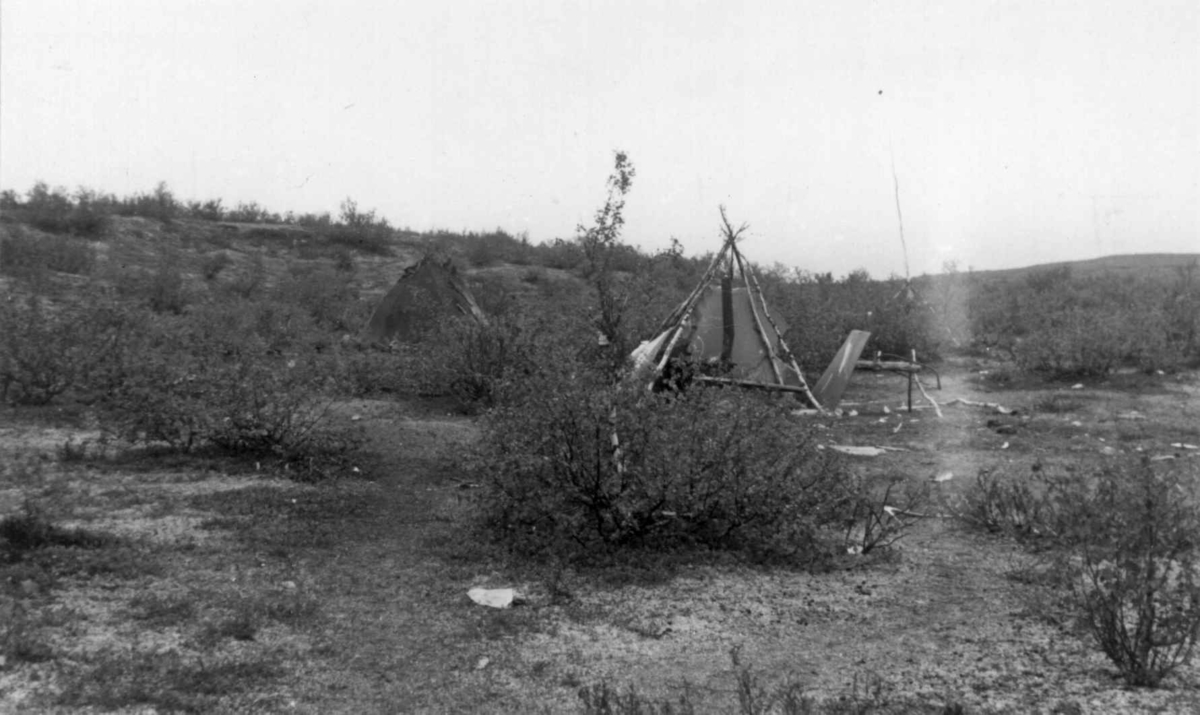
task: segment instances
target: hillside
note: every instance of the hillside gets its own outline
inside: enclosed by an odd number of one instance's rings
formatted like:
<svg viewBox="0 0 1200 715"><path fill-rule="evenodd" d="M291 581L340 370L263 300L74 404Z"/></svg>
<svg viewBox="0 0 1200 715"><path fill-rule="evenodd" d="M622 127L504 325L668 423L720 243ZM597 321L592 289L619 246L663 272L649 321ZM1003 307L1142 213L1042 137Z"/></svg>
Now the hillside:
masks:
<svg viewBox="0 0 1200 715"><path fill-rule="evenodd" d="M1068 267L1074 276L1081 277L1106 273L1139 277L1148 277L1155 278L1174 275L1176 270L1184 268L1194 263L1200 262L1200 253L1179 253L1151 254L1116 255L1084 260L1056 262L1009 269L987 270L972 271L973 275L986 279L997 278L1016 278L1040 272Z"/></svg>

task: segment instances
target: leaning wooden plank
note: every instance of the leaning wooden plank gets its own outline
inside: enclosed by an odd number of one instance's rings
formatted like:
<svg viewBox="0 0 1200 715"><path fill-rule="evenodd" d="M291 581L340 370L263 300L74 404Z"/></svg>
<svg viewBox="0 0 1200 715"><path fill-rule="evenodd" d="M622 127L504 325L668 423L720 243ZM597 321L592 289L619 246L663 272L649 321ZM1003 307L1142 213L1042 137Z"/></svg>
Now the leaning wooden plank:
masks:
<svg viewBox="0 0 1200 715"><path fill-rule="evenodd" d="M838 404L865 345L870 336L870 332L853 330L848 337L812 391L819 403L826 409L834 409Z"/></svg>

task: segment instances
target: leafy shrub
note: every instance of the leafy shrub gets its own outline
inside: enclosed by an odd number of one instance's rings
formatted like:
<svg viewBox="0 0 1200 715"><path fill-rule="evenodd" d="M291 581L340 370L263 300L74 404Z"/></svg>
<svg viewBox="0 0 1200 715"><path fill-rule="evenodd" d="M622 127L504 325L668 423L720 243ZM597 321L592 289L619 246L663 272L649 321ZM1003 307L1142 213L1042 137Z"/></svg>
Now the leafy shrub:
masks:
<svg viewBox="0 0 1200 715"><path fill-rule="evenodd" d="M176 198L171 190L165 182L160 181L151 193L141 193L119 200L114 208L115 213L125 216L139 216L169 223L182 213L185 209Z"/></svg>
<svg viewBox="0 0 1200 715"><path fill-rule="evenodd" d="M279 216L266 209L255 202L239 202L236 208L227 211L225 217L227 221L250 223L279 222Z"/></svg>
<svg viewBox="0 0 1200 715"><path fill-rule="evenodd" d="M1132 686L1155 686L1180 666L1189 661L1200 632L1200 508L1198 479L1200 472L1192 465L1155 466L1146 459L1135 465L1113 463L1099 473L1092 482L1062 482L1053 496L1062 509L1060 542L1069 558L1063 563L1072 575L1074 596L1094 640Z"/></svg>
<svg viewBox="0 0 1200 715"><path fill-rule="evenodd" d="M0 272L12 275L22 275L42 268L77 275L90 275L96 264L96 252L89 244L74 238L63 236L36 236L20 231L16 231L0 238Z"/></svg>
<svg viewBox="0 0 1200 715"><path fill-rule="evenodd" d="M27 502L22 513L6 516L0 520L0 543L3 547L2 553L9 562L19 560L25 553L54 546L76 548L100 548L112 542L112 538L80 529L69 529L57 526L50 521L45 514L31 504Z"/></svg>
<svg viewBox="0 0 1200 715"><path fill-rule="evenodd" d="M1072 308L1046 315L1044 325L1040 326L1030 335L1016 344L1013 351L1017 366L1024 370L1063 376L1103 375L1123 363L1124 358L1131 353L1133 337L1125 331L1126 326L1120 316L1077 308Z"/></svg>
<svg viewBox="0 0 1200 715"><path fill-rule="evenodd" d="M1046 413L1057 414L1076 412L1082 408L1084 404L1082 400L1072 395L1060 392L1055 392L1038 400L1034 407L1037 411Z"/></svg>
<svg viewBox="0 0 1200 715"><path fill-rule="evenodd" d="M633 547L669 548L695 544L810 562L822 560L836 550L834 532L854 518L854 506L860 498L832 451L817 449L814 439L784 418L770 405L742 393L698 389L679 396L650 394L635 386L613 388L589 382L583 374L528 380L519 395L494 410L487 423L487 518L495 531L522 547L534 549Z"/></svg>
<svg viewBox="0 0 1200 715"><path fill-rule="evenodd" d="M329 361L310 339L315 330L298 309L271 303L203 306L190 315L149 317L142 323L144 330L126 351L124 377L100 402L108 428L123 438L140 443L162 443L184 452L205 444L233 454L277 458L289 463L308 465L336 459L357 446L354 438L325 428L331 400L324 395L331 382Z"/></svg>
<svg viewBox="0 0 1200 715"><path fill-rule="evenodd" d="M445 322L424 341L420 350L428 377L426 384L438 391L454 395L468 409L492 407L499 402L506 385L516 376L532 374L540 360L552 360L552 356L542 353L540 342L548 337L534 325L516 316L496 316L486 326L465 318Z"/></svg>
<svg viewBox="0 0 1200 715"><path fill-rule="evenodd" d="M367 322L366 304L359 301L356 288L347 275L329 267L293 269L292 274L278 287L277 296L280 302L300 306L307 311L316 325L321 328L342 333L353 331Z"/></svg>
<svg viewBox="0 0 1200 715"><path fill-rule="evenodd" d="M191 659L175 651L115 651L96 654L93 664L84 672L67 679L57 698L58 704L75 708L91 706L105 711L141 709L147 706L159 711L196 713L214 710L221 699L267 683L280 676L281 671L277 664L262 660L237 660L218 662L203 658Z"/></svg>
<svg viewBox="0 0 1200 715"><path fill-rule="evenodd" d="M969 306L972 334L976 342L1010 351L1020 369L1060 376L1103 375L1118 367L1129 366L1148 371L1169 368L1196 356L1196 306L1200 304L1200 282L1196 281L1197 269L1181 269L1174 281L1113 275L1075 278L1067 267L1032 274L1020 280L977 281L971 288Z"/></svg>
<svg viewBox="0 0 1200 715"><path fill-rule="evenodd" d="M37 663L54 660L54 649L38 631L36 622L14 603L11 608L0 610L0 656L15 662ZM5 605L2 600L0 600L0 605ZM9 614L3 611L10 610Z"/></svg>
<svg viewBox="0 0 1200 715"><path fill-rule="evenodd" d="M25 202L10 209L18 219L36 228L51 233L69 233L77 235L94 237L102 235L106 230L108 222L105 208L94 193L85 189L80 189L74 198L62 187L51 189L43 182L38 181L29 191Z"/></svg>
<svg viewBox="0 0 1200 715"><path fill-rule="evenodd" d="M1028 540L1056 536L1059 527L1053 503L1047 497L1048 482L1044 468L1039 465L1036 471L1022 471L1007 467L982 468L978 473L976 479L953 507L956 516L969 525L984 531Z"/></svg>
<svg viewBox="0 0 1200 715"><path fill-rule="evenodd" d="M222 200L218 198L202 202L193 200L187 202L187 214L190 218L211 221L221 221L225 216L225 210L222 204Z"/></svg>
<svg viewBox="0 0 1200 715"><path fill-rule="evenodd" d="M772 686L765 684L753 667L742 662L738 650L732 650L733 669L733 691L736 695L736 706L724 711L747 715L876 715L908 713L934 715L963 715L965 709L957 703L899 695L880 677L870 674L858 676L835 697L823 698L807 694L801 681L789 679ZM710 694L701 697L685 682L681 693L673 698L659 699L641 694L632 684L622 689L606 681L579 688L578 695L586 715L690 715L697 712L709 712L714 705Z"/></svg>
<svg viewBox="0 0 1200 715"><path fill-rule="evenodd" d="M158 313L178 315L184 313L194 298L184 279L181 256L174 251L166 250L159 255L155 267L149 270L138 267L117 267L113 269L112 281L116 284L118 294L125 302L136 304Z"/></svg>
<svg viewBox="0 0 1200 715"><path fill-rule="evenodd" d="M773 311L779 313L790 329L785 336L803 369L820 375L851 330L860 329L872 332L865 350L867 355L878 353L909 358L913 349L922 363L938 360L947 337L936 321L936 313L923 297L928 290L924 280L914 280L910 283L895 278L884 281L872 280L865 271L857 269L838 281L830 274L811 274L778 266L760 273L766 301Z"/></svg>
<svg viewBox="0 0 1200 715"><path fill-rule="evenodd" d="M262 254L256 253L252 256L249 266L237 272L233 279L226 284L226 288L229 293L238 298L249 299L258 295L265 288L267 275L266 266Z"/></svg>
<svg viewBox="0 0 1200 715"><path fill-rule="evenodd" d="M385 227L377 226L354 227L337 226L324 230L321 235L327 243L346 247L370 255L387 256L392 254L391 241L391 230Z"/></svg>
<svg viewBox="0 0 1200 715"><path fill-rule="evenodd" d="M865 555L884 551L905 535L908 529L924 516L922 512L930 502L930 489L928 481L914 482L900 475L891 475L878 480L862 481L856 477L850 482L856 494L845 528L844 548L847 552Z"/></svg>
<svg viewBox="0 0 1200 715"><path fill-rule="evenodd" d="M1012 387L1016 379L1018 373L1013 369L1005 366L998 366L980 373L981 380L983 384L991 388L1008 388Z"/></svg>
<svg viewBox="0 0 1200 715"><path fill-rule="evenodd" d="M224 269L234 262L225 251L220 251L212 254L205 258L201 268L201 273L205 280L210 281L214 281Z"/></svg>
<svg viewBox="0 0 1200 715"><path fill-rule="evenodd" d="M132 617L159 627L169 627L189 621L195 616L197 609L195 596L175 594L141 593L130 600L129 605Z"/></svg>
<svg viewBox="0 0 1200 715"><path fill-rule="evenodd" d="M1027 474L982 473L976 486L966 493L958 515L971 525L1014 536L1039 549L1046 572L1056 575L1052 585L1067 587L1070 600L1098 647L1107 655L1131 686L1155 686L1191 657L1200 629L1200 476L1192 463L1156 464L1144 459L1139 462L1113 461L1092 472L1049 472L1044 467Z"/></svg>
<svg viewBox="0 0 1200 715"><path fill-rule="evenodd" d="M447 394L443 371L432 369L428 353L402 346L389 349L369 344L358 344L351 342L337 353L338 364L336 372L338 394L359 397L383 394Z"/></svg>
<svg viewBox="0 0 1200 715"><path fill-rule="evenodd" d="M98 380L111 366L111 361L120 349L126 332L126 323L123 315L104 301L90 302L81 306L68 305L53 309L40 299L33 297L26 300L0 300L0 397L21 404L45 404L71 388Z"/></svg>

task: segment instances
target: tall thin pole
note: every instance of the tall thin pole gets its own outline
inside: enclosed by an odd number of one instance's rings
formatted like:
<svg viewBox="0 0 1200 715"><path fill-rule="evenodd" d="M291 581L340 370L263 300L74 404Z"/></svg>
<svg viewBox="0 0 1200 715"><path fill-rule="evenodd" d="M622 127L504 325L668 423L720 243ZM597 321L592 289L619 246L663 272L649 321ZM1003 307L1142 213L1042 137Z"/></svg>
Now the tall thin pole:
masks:
<svg viewBox="0 0 1200 715"><path fill-rule="evenodd" d="M899 225L899 231L904 260L906 284L910 281L910 272L907 251L906 242L904 234L897 173L895 168L894 151L889 147L894 186L894 193Z"/></svg>

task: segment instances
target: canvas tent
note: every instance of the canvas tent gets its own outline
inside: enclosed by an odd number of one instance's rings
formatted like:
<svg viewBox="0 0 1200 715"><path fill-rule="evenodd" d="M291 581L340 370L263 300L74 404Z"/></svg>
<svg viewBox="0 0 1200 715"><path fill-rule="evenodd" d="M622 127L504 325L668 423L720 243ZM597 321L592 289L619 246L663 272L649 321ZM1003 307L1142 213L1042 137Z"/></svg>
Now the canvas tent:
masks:
<svg viewBox="0 0 1200 715"><path fill-rule="evenodd" d="M391 341L410 342L420 339L423 334L449 317L460 315L468 316L482 323L486 323L486 318L476 303L466 283L448 259L438 259L428 255L406 270L375 308L364 331L365 339L381 342Z"/></svg>
<svg viewBox="0 0 1200 715"><path fill-rule="evenodd" d="M634 374L652 386L659 383L675 359L699 366L700 374L691 378L702 382L762 388L798 393L817 409L831 408L837 404L869 334L861 331L854 331L818 384L818 390L810 390L802 371L784 339L787 327L781 316L771 310L764 299L759 282L738 247L737 240L746 227L733 230L722 209L724 244L706 271L699 285L663 323L656 337L643 343L633 352Z"/></svg>

